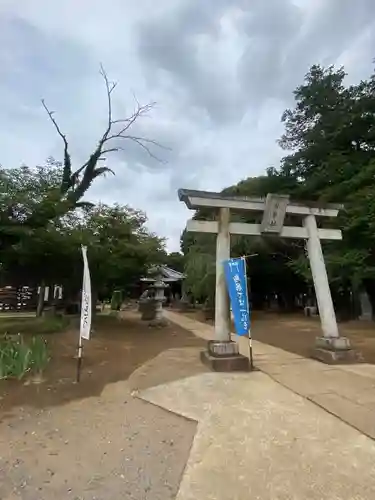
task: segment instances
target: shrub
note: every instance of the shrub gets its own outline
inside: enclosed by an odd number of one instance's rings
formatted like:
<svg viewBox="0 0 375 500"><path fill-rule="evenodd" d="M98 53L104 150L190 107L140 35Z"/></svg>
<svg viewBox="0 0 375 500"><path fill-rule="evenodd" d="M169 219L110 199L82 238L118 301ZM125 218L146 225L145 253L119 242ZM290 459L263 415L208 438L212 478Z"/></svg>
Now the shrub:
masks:
<svg viewBox="0 0 375 500"><path fill-rule="evenodd" d="M117 311L121 309L120 308L122 303L122 291L120 290L115 290L113 293L111 301L111 310Z"/></svg>
<svg viewBox="0 0 375 500"><path fill-rule="evenodd" d="M40 336L32 337L30 343L25 342L21 334L17 335L4 335L0 340L0 379L16 377L14 378L21 379L29 372L41 373L46 366L49 360L48 352L46 343Z"/></svg>

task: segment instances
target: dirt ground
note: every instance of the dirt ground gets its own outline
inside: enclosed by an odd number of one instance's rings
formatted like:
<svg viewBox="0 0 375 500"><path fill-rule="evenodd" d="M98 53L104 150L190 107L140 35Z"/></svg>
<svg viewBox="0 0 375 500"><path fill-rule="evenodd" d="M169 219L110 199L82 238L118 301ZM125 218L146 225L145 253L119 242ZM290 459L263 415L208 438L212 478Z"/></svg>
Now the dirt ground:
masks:
<svg viewBox="0 0 375 500"><path fill-rule="evenodd" d="M85 341L81 380L79 384L74 383L76 375L77 330L73 329L67 332L52 334L45 337L47 341L51 360L42 377L46 380L41 384L33 384L28 381L21 383L17 381L0 381L0 421L10 415L12 408L19 406L32 406L42 408L63 404L73 400L99 395L107 384L127 379L134 370L167 348L203 346L204 342L174 324L162 329L154 329L141 322L137 312L128 312L122 320L109 316L98 316L94 325L94 332L90 341Z"/></svg>
<svg viewBox="0 0 375 500"><path fill-rule="evenodd" d="M93 338L85 344L85 354L81 383L74 383L76 362L74 358L77 341L77 331L50 335L48 339L52 359L44 375L46 381L37 385L20 382L2 381L0 385L0 500L102 500L115 499L138 500L164 500L175 498L196 430L196 423L144 402L132 396L133 388L157 384L181 376L199 373L198 353L204 342L175 325L158 330L147 328L134 313L126 313L126 319L97 318Z"/></svg>
<svg viewBox="0 0 375 500"><path fill-rule="evenodd" d="M314 343L315 337L321 335L320 324L319 318L306 318L302 314L288 315L284 315L254 311L252 314L252 337L255 339L265 343L305 357L309 357ZM357 321L349 321L351 322L339 323L339 329L342 335L348 337L351 341L353 348L361 352L366 363L375 364L375 322ZM193 317L200 321L204 321L201 311L184 313L189 317ZM206 322L210 324L214 324L211 320Z"/></svg>

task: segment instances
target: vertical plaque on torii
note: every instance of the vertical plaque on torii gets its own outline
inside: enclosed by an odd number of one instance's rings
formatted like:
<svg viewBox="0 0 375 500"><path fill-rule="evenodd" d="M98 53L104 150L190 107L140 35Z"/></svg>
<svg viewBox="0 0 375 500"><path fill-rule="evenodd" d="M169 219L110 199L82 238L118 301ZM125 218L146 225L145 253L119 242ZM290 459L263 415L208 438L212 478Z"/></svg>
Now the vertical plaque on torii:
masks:
<svg viewBox="0 0 375 500"><path fill-rule="evenodd" d="M287 206L289 202L289 195L279 195L269 193L271 194L267 194L263 216L261 224L260 230L262 234L280 234L283 227L286 211Z"/></svg>

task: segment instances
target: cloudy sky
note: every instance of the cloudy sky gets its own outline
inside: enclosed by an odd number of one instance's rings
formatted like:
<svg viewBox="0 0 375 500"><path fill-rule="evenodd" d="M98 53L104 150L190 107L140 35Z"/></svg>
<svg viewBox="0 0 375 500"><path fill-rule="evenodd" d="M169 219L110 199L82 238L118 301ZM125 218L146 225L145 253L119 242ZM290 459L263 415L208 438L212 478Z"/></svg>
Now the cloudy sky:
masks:
<svg viewBox="0 0 375 500"><path fill-rule="evenodd" d="M168 249L178 250L179 236L190 213L177 199L177 189L181 187L210 190L218 190L249 176L260 174L270 165L277 165L282 153L275 142L282 132L280 116L284 109L292 104L292 92L312 64L344 64L353 82L370 75L375 54L375 0L198 0L0 0L0 163L6 167L38 164L51 155L60 160L62 150L60 141L41 106L40 99L44 98L68 137L76 166L84 161L103 131L106 115L106 97L102 80L98 72L100 62L104 65L110 79L118 82L114 99L115 117L122 118L130 114L134 106L134 94L142 105L155 100L157 105L149 115L137 123L134 133L158 141L169 149L152 150L163 162L157 161L132 144L123 144L124 151L107 156L107 163L117 174L101 180L92 187L87 198L108 203L117 202L146 210L151 230L168 238Z"/></svg>

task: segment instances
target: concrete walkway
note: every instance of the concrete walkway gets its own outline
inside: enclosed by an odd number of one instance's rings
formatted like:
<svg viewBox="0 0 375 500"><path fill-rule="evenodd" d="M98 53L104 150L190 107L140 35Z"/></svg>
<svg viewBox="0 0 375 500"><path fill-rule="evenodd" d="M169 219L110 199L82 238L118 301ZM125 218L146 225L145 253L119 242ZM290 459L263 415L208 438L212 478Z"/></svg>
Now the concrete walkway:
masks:
<svg viewBox="0 0 375 500"><path fill-rule="evenodd" d="M198 422L197 432L176 500L246 500L250 499L269 500L300 500L304 499L329 500L371 500L375 489L375 442L367 436L375 433L368 416L374 405L375 381L373 368L362 365L342 368L328 367L261 343L254 342L255 363L263 371L241 374L203 373L143 390L138 394L142 399ZM206 339L212 338L213 327L192 320L182 315L167 311L170 320ZM240 350L247 354L247 342L240 341Z"/></svg>
<svg viewBox="0 0 375 500"><path fill-rule="evenodd" d="M375 440L375 365L364 364L350 365L326 365L321 363L254 340L253 344L254 358L256 367L276 381L294 392L310 400ZM169 320L191 331L196 335L207 340L213 339L213 327L171 311L166 311ZM234 335L231 337L238 342L241 354L248 356L248 339Z"/></svg>

